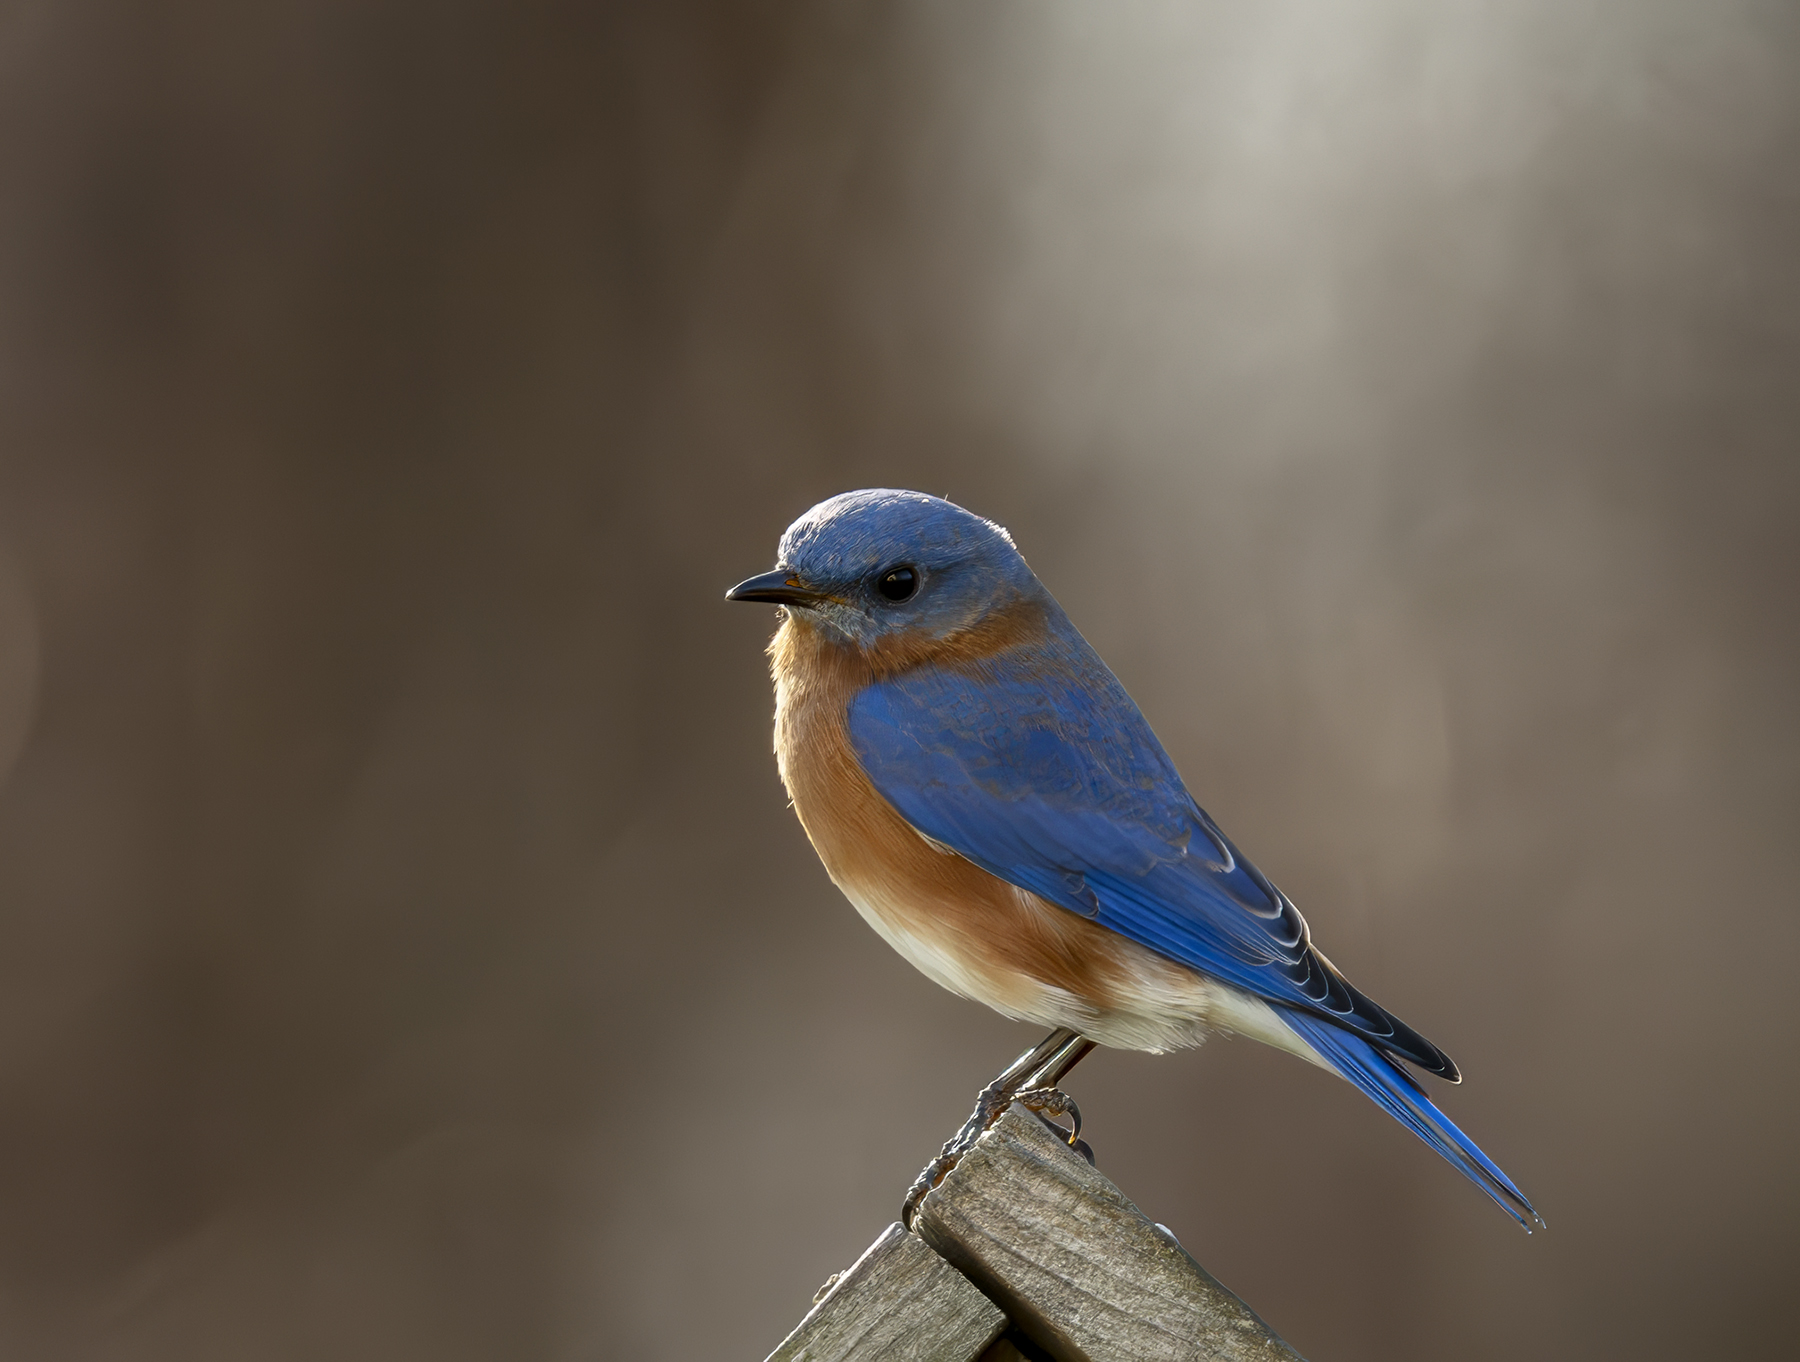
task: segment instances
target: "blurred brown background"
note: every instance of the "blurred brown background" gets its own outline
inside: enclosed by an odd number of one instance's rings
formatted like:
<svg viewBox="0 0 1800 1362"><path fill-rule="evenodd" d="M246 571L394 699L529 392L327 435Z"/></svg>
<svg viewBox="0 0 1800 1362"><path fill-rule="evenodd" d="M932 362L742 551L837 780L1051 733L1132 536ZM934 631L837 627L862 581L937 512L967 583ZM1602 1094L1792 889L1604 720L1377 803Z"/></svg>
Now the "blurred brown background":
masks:
<svg viewBox="0 0 1800 1362"><path fill-rule="evenodd" d="M813 501L871 483L936 491L1002 521L1144 706L1203 802L1294 898L1350 976L1455 1054L1470 1078L1445 1104L1538 1201L1552 1228L1531 1239L1348 1086L1243 1043L1163 1059L1101 1052L1073 1078L1102 1167L1309 1356L1327 1359L1686 1358L1781 1347L1800 1253L1796 1149L1800 420L1800 12L1787 3L682 5L18 0L0 11L0 1357L28 1359L757 1359L880 1228L980 1084L1035 1035L938 990L886 949L829 886L785 805L769 752L768 613L720 601Z"/></svg>

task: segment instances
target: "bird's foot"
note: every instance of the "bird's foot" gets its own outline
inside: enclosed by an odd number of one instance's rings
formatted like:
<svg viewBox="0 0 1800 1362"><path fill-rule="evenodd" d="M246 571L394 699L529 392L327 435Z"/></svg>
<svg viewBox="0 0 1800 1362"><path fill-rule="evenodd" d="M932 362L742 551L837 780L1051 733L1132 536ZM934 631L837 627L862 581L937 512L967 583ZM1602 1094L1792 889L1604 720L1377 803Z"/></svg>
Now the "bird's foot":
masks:
<svg viewBox="0 0 1800 1362"><path fill-rule="evenodd" d="M1082 1120L1078 1105L1068 1094L1054 1087L1041 1087L1020 1091L1013 1100L1038 1116L1044 1125L1084 1158L1092 1166L1095 1161L1091 1147L1080 1136ZM1051 1120L1051 1116L1066 1116L1070 1118L1071 1125L1066 1128Z"/></svg>
<svg viewBox="0 0 1800 1362"><path fill-rule="evenodd" d="M1038 1087L1016 1092L997 1081L982 1092L974 1111L954 1138L944 1145L939 1155L923 1169L907 1192L902 1209L901 1221L910 1230L923 1197L943 1180L985 1131L991 1128L1014 1101L1037 1115L1044 1124L1092 1166L1096 1162L1091 1147L1080 1136L1082 1117L1074 1099L1056 1087ZM1072 1125L1066 1128L1049 1119L1053 1116L1068 1116Z"/></svg>
<svg viewBox="0 0 1800 1362"><path fill-rule="evenodd" d="M1092 1165L1092 1150L1079 1139L1080 1117L1073 1101L1054 1087L1096 1044L1072 1029L1058 1028L1021 1056L981 1092L972 1115L932 1162L924 1168L907 1193L902 1209L902 1222L910 1231L922 1200L938 1184L1023 1091L1039 1104L1031 1108ZM1053 1110L1058 1115L1072 1115L1074 1131L1064 1131L1041 1114Z"/></svg>
<svg viewBox="0 0 1800 1362"><path fill-rule="evenodd" d="M1041 1087L1022 1091L1013 1099L1042 1118L1072 1146L1079 1138L1082 1122L1078 1106L1068 1094L1054 1087ZM1072 1127L1066 1130L1047 1119L1052 1116L1069 1116Z"/></svg>
<svg viewBox="0 0 1800 1362"><path fill-rule="evenodd" d="M971 1115L953 1138L944 1144L938 1156L925 1166L907 1192L902 1209L901 1222L910 1230L919 1205L927 1193L938 1185L986 1130L992 1127L1014 1099L1016 1088L1002 1076L983 1090Z"/></svg>

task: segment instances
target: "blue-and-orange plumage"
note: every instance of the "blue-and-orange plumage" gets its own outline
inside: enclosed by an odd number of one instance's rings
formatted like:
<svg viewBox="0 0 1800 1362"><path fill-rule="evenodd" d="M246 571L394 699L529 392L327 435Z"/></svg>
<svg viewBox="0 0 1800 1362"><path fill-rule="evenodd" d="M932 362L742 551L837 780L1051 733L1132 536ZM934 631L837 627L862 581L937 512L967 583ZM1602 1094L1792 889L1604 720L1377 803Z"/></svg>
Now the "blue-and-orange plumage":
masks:
<svg viewBox="0 0 1800 1362"><path fill-rule="evenodd" d="M1433 1105L1401 1060L1455 1081L1456 1066L1435 1046L1354 989L1316 949L1296 908L1234 847L1190 795L1141 713L999 528L949 503L916 493L875 490L838 496L806 513L783 537L777 571L739 589L745 598L784 600L790 607L769 649L776 692L775 755L796 811L832 879L886 941L939 984L1012 1017L1076 1031L1107 1046L1157 1051L1197 1044L1211 1031L1249 1036L1343 1075L1452 1162L1523 1223L1536 1216L1518 1188ZM883 574L907 573L908 595L888 598Z"/></svg>

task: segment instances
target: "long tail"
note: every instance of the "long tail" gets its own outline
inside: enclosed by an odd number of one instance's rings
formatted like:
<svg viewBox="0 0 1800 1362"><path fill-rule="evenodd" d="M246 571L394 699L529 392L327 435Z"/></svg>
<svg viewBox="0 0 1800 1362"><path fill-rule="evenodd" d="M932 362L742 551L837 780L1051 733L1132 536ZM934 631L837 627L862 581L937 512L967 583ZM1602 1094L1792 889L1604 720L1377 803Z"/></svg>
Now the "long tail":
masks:
<svg viewBox="0 0 1800 1362"><path fill-rule="evenodd" d="M1541 1228L1545 1222L1511 1180L1431 1102L1411 1075L1365 1040L1311 1014L1277 1006L1281 1019L1339 1073L1466 1175L1530 1233L1534 1223Z"/></svg>

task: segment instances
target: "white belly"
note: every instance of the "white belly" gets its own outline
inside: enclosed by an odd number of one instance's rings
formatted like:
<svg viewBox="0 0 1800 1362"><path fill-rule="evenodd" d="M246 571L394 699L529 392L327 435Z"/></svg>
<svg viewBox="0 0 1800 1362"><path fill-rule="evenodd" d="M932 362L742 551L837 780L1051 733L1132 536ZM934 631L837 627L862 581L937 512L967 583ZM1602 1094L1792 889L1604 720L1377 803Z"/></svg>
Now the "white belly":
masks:
<svg viewBox="0 0 1800 1362"><path fill-rule="evenodd" d="M1120 937L1117 946L1133 967L1112 1005L1101 1009L1065 990L1021 974L995 972L950 933L934 929L933 917L919 905L896 903L890 890L879 882L851 884L839 880L839 886L866 922L903 957L940 986L1010 1017L1053 1028L1066 1026L1106 1046L1158 1053L1200 1045L1210 1034L1238 1035L1257 1040L1329 1069L1268 1003L1239 988L1202 975ZM1061 914L1067 911L1016 890L1038 913Z"/></svg>

